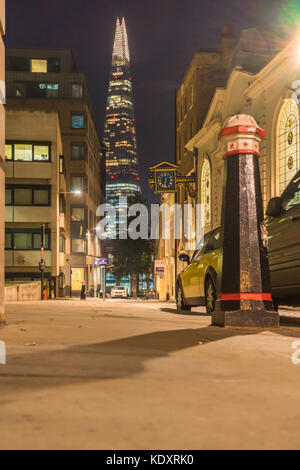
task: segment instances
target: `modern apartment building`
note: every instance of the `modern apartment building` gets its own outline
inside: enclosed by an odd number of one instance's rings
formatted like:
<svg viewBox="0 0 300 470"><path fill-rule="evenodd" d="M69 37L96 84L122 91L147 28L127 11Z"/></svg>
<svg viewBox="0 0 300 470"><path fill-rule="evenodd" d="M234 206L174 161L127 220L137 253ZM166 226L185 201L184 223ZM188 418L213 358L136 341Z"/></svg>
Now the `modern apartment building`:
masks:
<svg viewBox="0 0 300 470"><path fill-rule="evenodd" d="M6 60L7 94L7 109L10 117L7 122L6 164L15 170L7 175L7 190L19 185L34 186L31 199L27 191L28 201L24 199L20 211L14 191L12 201L6 200L15 213L23 213L22 219L7 220L7 230L36 228L35 225L42 222L37 212L44 212L35 204L35 186L48 185L51 198L46 201L46 192L43 197L51 214L47 223L50 243L47 248L51 254L51 264L47 271L50 278L56 282L56 295L79 295L84 280L88 287L100 283L100 268L98 260L102 255L100 242L96 236L96 213L98 205L105 200L104 178L101 174L105 161L105 147L100 143L96 121L85 77L78 69L70 50L64 49L41 49L7 48ZM39 274L35 256L30 257L21 270L18 260L24 262L14 253L18 248L14 235L7 252L12 251L12 265L7 267L5 276L9 279L35 279ZM45 125L43 134L37 118L38 114L48 116L56 114L58 123L57 134L61 136L61 153L56 151L59 147L59 137L55 144L50 126ZM55 235L57 219L59 223L59 236ZM33 234L32 248L38 247L38 237L34 243ZM24 169L15 171L20 164ZM29 126L30 121L37 123Z"/></svg>
<svg viewBox="0 0 300 470"><path fill-rule="evenodd" d="M5 49L2 37L5 33L5 0L0 0L0 99L0 171L0 323L4 321L4 217L5 197L4 193L5 181L5 177L3 165L4 161L5 129L5 111L4 107L5 87Z"/></svg>

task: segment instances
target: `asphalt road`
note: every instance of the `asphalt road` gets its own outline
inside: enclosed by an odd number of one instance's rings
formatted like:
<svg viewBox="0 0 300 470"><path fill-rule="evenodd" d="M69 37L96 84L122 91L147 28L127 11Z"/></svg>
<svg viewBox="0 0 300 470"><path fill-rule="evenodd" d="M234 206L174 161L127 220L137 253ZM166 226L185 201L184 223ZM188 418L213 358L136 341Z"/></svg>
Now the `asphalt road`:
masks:
<svg viewBox="0 0 300 470"><path fill-rule="evenodd" d="M7 352L7 365L0 365L0 449L261 449L300 449L300 365L293 364L291 360L293 341L300 339L300 325L286 326L277 331L226 329L210 327L210 320L201 309L185 314L178 313L173 304L125 300L69 301L32 302L7 305L7 326L0 330L0 340L5 341Z"/></svg>

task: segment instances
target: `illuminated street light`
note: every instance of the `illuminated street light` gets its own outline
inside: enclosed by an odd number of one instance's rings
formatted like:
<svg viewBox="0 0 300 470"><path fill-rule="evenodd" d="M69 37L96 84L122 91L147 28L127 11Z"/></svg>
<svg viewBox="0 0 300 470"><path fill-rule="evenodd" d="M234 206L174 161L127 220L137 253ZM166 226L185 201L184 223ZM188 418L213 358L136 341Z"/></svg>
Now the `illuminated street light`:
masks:
<svg viewBox="0 0 300 470"><path fill-rule="evenodd" d="M68 194L81 195L82 193L82 191L80 190L74 190L76 191L64 192L60 192L60 194Z"/></svg>

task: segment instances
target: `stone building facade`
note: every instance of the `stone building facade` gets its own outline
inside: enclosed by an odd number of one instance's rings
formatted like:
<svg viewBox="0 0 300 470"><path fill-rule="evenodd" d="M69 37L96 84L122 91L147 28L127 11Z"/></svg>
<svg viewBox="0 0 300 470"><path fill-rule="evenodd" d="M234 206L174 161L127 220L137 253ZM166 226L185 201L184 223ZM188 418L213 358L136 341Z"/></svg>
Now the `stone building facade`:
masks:
<svg viewBox="0 0 300 470"><path fill-rule="evenodd" d="M275 64L281 56L282 42L276 40L267 31L261 32L253 28L244 31L239 39L234 36L231 25L226 25L220 39L220 48L216 50L201 50L196 52L182 82L178 88L176 98L176 163L182 176L195 176L196 185L180 186L176 194L176 201L182 207L186 204L192 205L191 231L195 233L195 204L202 204L204 232L208 232L220 223L222 199L223 167L222 152L218 139L219 133L226 119L233 114L243 112L252 114L261 127L267 126L266 115L273 116L274 110L270 105L276 97L272 88L276 67L272 69L268 69L275 59ZM176 285L176 276L186 265L177 259L181 253L193 254L195 248L188 249L183 227L181 240L174 240L172 249L165 250L165 240L159 240L156 257L167 258L169 252L175 258L168 261L171 270L166 269L164 277L172 280L171 285ZM261 168L265 202L274 191L274 180L276 171L266 169L270 163L267 159L261 159ZM268 70L270 75L262 89L261 78ZM262 143L263 156L267 151L268 140ZM162 195L162 199L170 200L169 195ZM255 89L253 97L247 93ZM160 285L169 284L161 279ZM287 77L291 87L291 77ZM253 84L257 76L256 86Z"/></svg>
<svg viewBox="0 0 300 470"><path fill-rule="evenodd" d="M0 323L4 321L4 244L4 221L5 199L5 194L4 190L5 186L5 179L4 166L5 154L4 150L5 142L5 111L4 107L5 87L5 48L3 40L3 36L5 33L5 0L1 0L0 3L0 91L2 98L0 104Z"/></svg>
<svg viewBox="0 0 300 470"><path fill-rule="evenodd" d="M189 150L196 149L198 157L197 172L197 178L199 182L196 201L199 203L204 202L206 211L210 213L210 220L207 230L212 229L220 224L221 216L223 173L224 164L223 157L225 152L219 140L219 134L227 118L236 114L247 114L252 116L265 131L266 135L260 146L261 157L259 161L264 204L265 208L270 198L281 194L290 180L300 168L299 133L300 64L299 57L300 43L296 40L280 52L257 73L250 72L239 66L235 68L230 75L226 88L216 90L203 126L198 132L186 145ZM207 185L210 189L210 197L207 201L205 197Z"/></svg>
<svg viewBox="0 0 300 470"><path fill-rule="evenodd" d="M64 230L64 215L60 211L61 194L66 192L65 176L61 170L62 142L58 114L54 112L17 110L8 109L6 113L6 123L5 172L6 176L5 197L5 261L6 279L15 281L40 279L39 263L41 259L41 225L45 225L45 244L44 259L46 264L45 279L50 281L49 290L50 295L52 280L55 295L60 295L61 276L65 268L65 254L61 249L67 236ZM27 156L26 162L22 157Z"/></svg>
<svg viewBox="0 0 300 470"><path fill-rule="evenodd" d="M105 200L105 179L102 174L105 162L105 152L100 142L98 129L85 77L78 69L70 49L47 49L7 48L6 54L7 84L7 109L12 112L26 111L33 112L57 113L62 141L61 170L64 174L66 189L60 193L61 252L65 254L65 263L61 267L58 293L62 295L80 295L82 281L87 281L87 289L100 282L100 267L97 260L102 256L102 247L96 235L96 213L98 205ZM9 128L6 136L10 135ZM31 139L35 139L32 132Z"/></svg>

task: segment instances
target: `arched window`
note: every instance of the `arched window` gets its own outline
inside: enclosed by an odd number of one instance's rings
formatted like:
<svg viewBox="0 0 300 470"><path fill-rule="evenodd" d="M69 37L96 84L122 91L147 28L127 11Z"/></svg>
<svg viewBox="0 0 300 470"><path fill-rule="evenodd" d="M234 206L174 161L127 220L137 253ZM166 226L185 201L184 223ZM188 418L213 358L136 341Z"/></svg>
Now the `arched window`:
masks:
<svg viewBox="0 0 300 470"><path fill-rule="evenodd" d="M300 168L299 155L299 115L298 106L293 99L289 99L284 102L279 115L277 130L277 142L278 156L277 160L278 168L277 174L279 178L279 189L281 194L298 169Z"/></svg>
<svg viewBox="0 0 300 470"><path fill-rule="evenodd" d="M211 224L211 170L210 161L206 157L202 166L201 179L201 203L203 206L203 215L204 225L206 226Z"/></svg>

